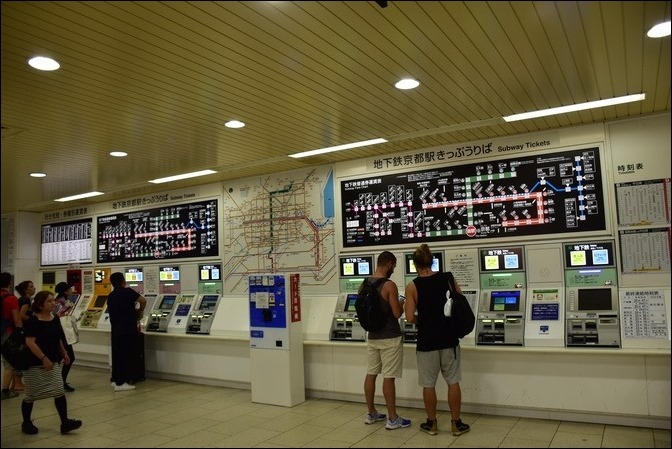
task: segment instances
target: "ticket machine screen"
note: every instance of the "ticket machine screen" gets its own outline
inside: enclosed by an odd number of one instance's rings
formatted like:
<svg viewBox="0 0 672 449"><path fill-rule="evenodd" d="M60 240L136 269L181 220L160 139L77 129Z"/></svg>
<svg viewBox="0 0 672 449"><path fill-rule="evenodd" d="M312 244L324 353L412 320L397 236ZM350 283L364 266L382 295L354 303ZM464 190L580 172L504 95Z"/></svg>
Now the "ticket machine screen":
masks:
<svg viewBox="0 0 672 449"><path fill-rule="evenodd" d="M346 300L344 312L356 312L355 304L357 300L358 296L357 294L348 294Z"/></svg>
<svg viewBox="0 0 672 449"><path fill-rule="evenodd" d="M160 311L161 310L171 310L173 307L174 303L176 299L176 295L167 295L165 296L164 296L159 306Z"/></svg>
<svg viewBox="0 0 672 449"><path fill-rule="evenodd" d="M105 295L98 295L95 300L92 309L97 309L102 310L104 307L109 296Z"/></svg>
<svg viewBox="0 0 672 449"><path fill-rule="evenodd" d="M605 310L613 310L612 303L612 290L609 288L597 288L593 289L578 289L578 311Z"/></svg>
<svg viewBox="0 0 672 449"><path fill-rule="evenodd" d="M491 291L490 306L490 311L498 312L513 311L520 311L520 299L521 291Z"/></svg>
<svg viewBox="0 0 672 449"><path fill-rule="evenodd" d="M218 295L205 295L202 299L200 305L200 310L205 311L211 311L215 310L218 298Z"/></svg>
<svg viewBox="0 0 672 449"><path fill-rule="evenodd" d="M189 313L190 308L191 304L179 304L175 313L176 316L187 316Z"/></svg>

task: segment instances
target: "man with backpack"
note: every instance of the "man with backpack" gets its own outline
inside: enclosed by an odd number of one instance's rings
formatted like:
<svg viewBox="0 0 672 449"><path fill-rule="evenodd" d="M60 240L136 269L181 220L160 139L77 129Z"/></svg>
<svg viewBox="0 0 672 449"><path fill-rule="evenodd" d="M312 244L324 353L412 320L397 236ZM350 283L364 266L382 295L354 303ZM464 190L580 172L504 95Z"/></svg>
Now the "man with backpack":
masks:
<svg viewBox="0 0 672 449"><path fill-rule="evenodd" d="M367 338L367 372L364 384L364 389L368 412L365 417L365 424L371 424L386 420L386 429L390 430L409 427L412 422L398 415L396 409L396 397L395 378L402 378L403 358L403 339L399 319L403 312L403 301L399 300L398 289L395 283L389 279L396 266L396 257L390 251L384 251L377 258L376 270L372 276L364 280L359 290L360 297L369 289L375 289L378 293L376 300L380 301L382 313L387 317L381 329L369 330ZM383 373L383 393L387 408L388 414L378 413L375 407L374 400L377 375Z"/></svg>
<svg viewBox="0 0 672 449"><path fill-rule="evenodd" d="M456 299L461 292L454 278L450 273L435 272L431 269L433 256L427 244L422 244L413 254L413 260L417 270L418 276L406 285L405 292L406 299L405 314L407 322L417 323L417 331L416 354L419 384L423 389L423 399L428 419L419 426L421 430L431 435L438 434L437 417L437 397L435 387L440 371L448 386L448 403L451 415L452 434L456 436L468 432L471 428L460 419L461 406L461 391L459 383L461 379L459 336L460 331L454 328L450 310L446 310L446 304L450 298Z"/></svg>

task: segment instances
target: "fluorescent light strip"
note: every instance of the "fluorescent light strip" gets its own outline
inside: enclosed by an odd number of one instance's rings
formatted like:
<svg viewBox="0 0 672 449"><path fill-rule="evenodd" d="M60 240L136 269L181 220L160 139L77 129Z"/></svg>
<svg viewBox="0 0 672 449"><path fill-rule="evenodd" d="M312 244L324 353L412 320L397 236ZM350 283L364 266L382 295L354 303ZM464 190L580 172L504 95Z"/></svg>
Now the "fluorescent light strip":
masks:
<svg viewBox="0 0 672 449"><path fill-rule="evenodd" d="M583 110L603 107L643 100L645 99L645 93L637 94L602 100L594 101L578 104L553 108L507 116L502 118L507 122L509 122L541 117L546 116L572 112Z"/></svg>
<svg viewBox="0 0 672 449"><path fill-rule="evenodd" d="M157 184L160 183L172 182L173 181L185 179L202 176L217 173L213 170L203 170L200 171L178 175L171 176L162 178L158 178L153 180L149 180L148 182Z"/></svg>
<svg viewBox="0 0 672 449"><path fill-rule="evenodd" d="M387 140L382 138L378 138L365 141L357 142L329 147L297 153L288 155L289 157L296 158L300 158L305 157L337 151L345 150L350 149L387 142Z"/></svg>
<svg viewBox="0 0 672 449"><path fill-rule="evenodd" d="M86 198L105 194L103 192L93 191L91 192L85 193L56 199L53 201L62 202L72 201L74 200Z"/></svg>

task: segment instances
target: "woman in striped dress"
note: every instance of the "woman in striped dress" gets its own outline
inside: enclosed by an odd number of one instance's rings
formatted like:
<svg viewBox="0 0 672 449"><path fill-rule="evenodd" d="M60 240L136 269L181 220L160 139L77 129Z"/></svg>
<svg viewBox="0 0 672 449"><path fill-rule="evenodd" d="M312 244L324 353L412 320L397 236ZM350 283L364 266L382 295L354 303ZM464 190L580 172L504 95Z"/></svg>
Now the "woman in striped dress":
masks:
<svg viewBox="0 0 672 449"><path fill-rule="evenodd" d="M60 432L64 434L81 427L83 421L68 418L67 409L67 403L63 386L62 373L63 366L70 363L70 359L60 337L63 331L59 320L53 313L55 305L54 295L48 291L41 291L36 294L31 307L33 314L24 324L24 330L26 343L35 357L34 363L24 373L25 395L21 407L23 419L22 432L28 434L38 434L38 429L33 423L31 418L34 401L52 397L61 421Z"/></svg>

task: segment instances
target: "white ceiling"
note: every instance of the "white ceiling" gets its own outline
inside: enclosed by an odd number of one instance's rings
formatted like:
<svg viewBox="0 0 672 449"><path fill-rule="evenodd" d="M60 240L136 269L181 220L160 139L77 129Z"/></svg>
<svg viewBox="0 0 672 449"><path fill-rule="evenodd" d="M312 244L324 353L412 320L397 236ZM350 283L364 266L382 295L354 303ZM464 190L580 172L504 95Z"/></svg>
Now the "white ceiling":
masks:
<svg viewBox="0 0 672 449"><path fill-rule="evenodd" d="M2 212L47 211L64 207L53 199L98 189L107 195L69 203L65 207L316 165L442 145L670 111L670 37L652 40L644 35L652 25L671 18L670 1L467 2L390 1L385 8L371 1L139 2L31 2L2 2ZM646 101L506 124L501 116L644 92ZM389 143L298 160L286 157L291 153L375 138L388 137ZM146 182L150 179L210 168L219 173L188 181L157 185ZM38 72L25 63L33 55L51 56L61 63L60 71ZM393 84L406 76L422 82L416 90L400 91ZM248 123L243 129L227 129L223 124L232 118ZM113 149L130 153L121 159L108 156ZM47 178L30 178L29 172L46 172Z"/></svg>

